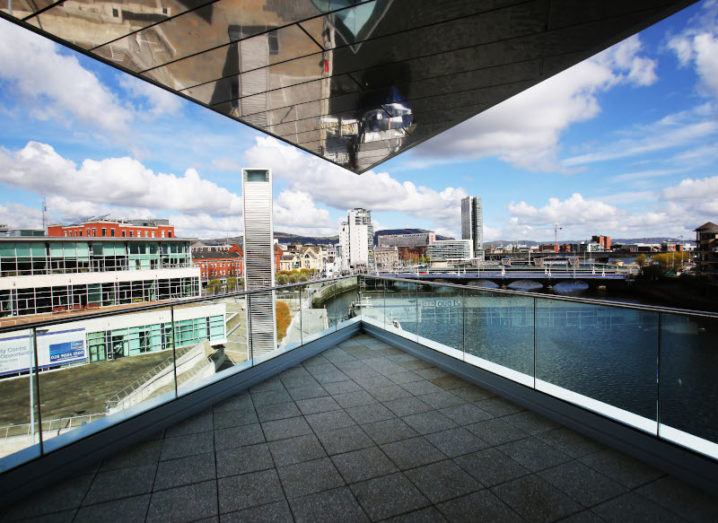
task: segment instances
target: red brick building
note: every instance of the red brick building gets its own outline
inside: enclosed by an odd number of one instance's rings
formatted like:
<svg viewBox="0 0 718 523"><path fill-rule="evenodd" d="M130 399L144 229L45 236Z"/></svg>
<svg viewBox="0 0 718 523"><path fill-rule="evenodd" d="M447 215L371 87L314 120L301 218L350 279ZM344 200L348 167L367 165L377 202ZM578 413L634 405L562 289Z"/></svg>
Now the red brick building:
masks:
<svg viewBox="0 0 718 523"><path fill-rule="evenodd" d="M93 220L84 223L65 226L61 225L50 225L47 232L49 237L101 237L156 238L175 238L175 228L166 220L130 220L126 221L106 220Z"/></svg>
<svg viewBox="0 0 718 523"><path fill-rule="evenodd" d="M243 251L237 244L230 246L229 250L203 250L193 251L192 257L194 266L200 268L201 279L205 281L230 277L242 277L244 266Z"/></svg>

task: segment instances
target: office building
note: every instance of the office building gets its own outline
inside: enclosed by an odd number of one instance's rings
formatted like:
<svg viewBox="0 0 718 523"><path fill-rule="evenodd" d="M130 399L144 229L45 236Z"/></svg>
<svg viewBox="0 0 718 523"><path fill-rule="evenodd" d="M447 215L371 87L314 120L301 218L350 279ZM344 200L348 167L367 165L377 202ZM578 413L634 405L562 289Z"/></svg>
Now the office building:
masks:
<svg viewBox="0 0 718 523"><path fill-rule="evenodd" d="M482 257L483 249L483 225L482 202L481 197L475 196L469 196L461 200L461 229L462 239L471 241L472 251L471 257L478 258Z"/></svg>
<svg viewBox="0 0 718 523"><path fill-rule="evenodd" d="M600 235L595 235L591 237L591 242L598 243L603 251L610 251L612 247L612 239L610 236Z"/></svg>
<svg viewBox="0 0 718 523"><path fill-rule="evenodd" d="M249 291L275 286L275 263L276 249L273 238L273 211L271 170L248 168L242 170L244 207L244 275L245 289ZM274 292L249 295L247 300L251 301L248 334L254 356L262 356L276 349L275 314ZM279 247L279 259L282 252Z"/></svg>
<svg viewBox="0 0 718 523"><path fill-rule="evenodd" d="M81 223L69 225L49 225L46 234L51 237L101 237L134 238L175 238L174 226L170 225L169 221L165 219L127 220L93 219Z"/></svg>
<svg viewBox="0 0 718 523"><path fill-rule="evenodd" d="M193 250L192 257L194 266L199 267L202 281L207 281L213 279L220 279L232 277L237 278L243 276L244 261L242 249L237 245L231 245L228 249L217 250L201 249Z"/></svg>
<svg viewBox="0 0 718 523"><path fill-rule="evenodd" d="M427 246L427 255L431 262L444 261L453 261L468 260L472 258L472 244L470 240L439 240Z"/></svg>
<svg viewBox="0 0 718 523"><path fill-rule="evenodd" d="M391 234L382 234L378 233L378 240L377 242L379 247L420 248L425 247L436 241L436 234L432 231L421 231L423 232Z"/></svg>
<svg viewBox="0 0 718 523"><path fill-rule="evenodd" d="M371 211L360 208L356 208L348 211L347 221L342 222L339 235L342 257L342 270L347 271L351 270L360 271L374 270L374 257L373 246L374 232L371 217Z"/></svg>
<svg viewBox="0 0 718 523"><path fill-rule="evenodd" d="M695 229L696 235L697 267L699 275L714 276L718 274L718 225L712 222L708 222Z"/></svg>
<svg viewBox="0 0 718 523"><path fill-rule="evenodd" d="M389 272L395 270L399 264L399 249L395 246L390 247L386 246L384 247L376 247L374 250L375 260L377 271L384 272Z"/></svg>

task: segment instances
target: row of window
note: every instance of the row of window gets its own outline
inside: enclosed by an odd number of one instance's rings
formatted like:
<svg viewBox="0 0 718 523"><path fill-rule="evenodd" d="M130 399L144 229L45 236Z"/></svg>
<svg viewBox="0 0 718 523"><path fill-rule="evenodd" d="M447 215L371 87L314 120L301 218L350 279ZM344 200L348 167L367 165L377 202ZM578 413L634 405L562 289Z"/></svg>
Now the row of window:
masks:
<svg viewBox="0 0 718 523"><path fill-rule="evenodd" d="M82 229L72 230L64 230L64 237L116 237L116 229L112 228L88 228L83 231ZM131 229L129 230L122 229L120 232L120 237L155 238L172 238L173 234L172 231L152 231L136 229L138 230Z"/></svg>
<svg viewBox="0 0 718 523"><path fill-rule="evenodd" d="M144 280L128 282L116 282L4 290L0 290L0 317L70 311L149 301L155 301L200 296L200 278L188 277L156 280Z"/></svg>
<svg viewBox="0 0 718 523"><path fill-rule="evenodd" d="M87 333L87 343L90 362L95 362L132 356L150 352L156 352L172 348L174 339L176 338L175 348L180 348L194 345L206 339L210 341L218 341L225 338L224 316L218 315L207 317L177 321L172 330L172 323L164 323Z"/></svg>

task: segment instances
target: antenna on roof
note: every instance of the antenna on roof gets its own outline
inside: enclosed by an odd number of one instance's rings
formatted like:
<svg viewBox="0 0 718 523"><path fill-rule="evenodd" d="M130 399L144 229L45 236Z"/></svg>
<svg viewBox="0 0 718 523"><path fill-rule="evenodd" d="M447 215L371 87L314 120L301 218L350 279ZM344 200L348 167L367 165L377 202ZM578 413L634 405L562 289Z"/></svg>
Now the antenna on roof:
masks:
<svg viewBox="0 0 718 523"><path fill-rule="evenodd" d="M47 199L45 195L43 195L42 200L42 229L46 231L47 223Z"/></svg>

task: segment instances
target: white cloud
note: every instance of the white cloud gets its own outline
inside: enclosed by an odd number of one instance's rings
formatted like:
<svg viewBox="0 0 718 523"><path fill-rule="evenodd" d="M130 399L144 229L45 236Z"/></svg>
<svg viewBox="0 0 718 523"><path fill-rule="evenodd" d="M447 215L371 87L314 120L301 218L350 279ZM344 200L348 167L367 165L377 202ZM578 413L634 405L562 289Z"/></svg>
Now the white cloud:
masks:
<svg viewBox="0 0 718 523"><path fill-rule="evenodd" d="M675 54L682 66L693 65L701 81L700 87L704 93L710 96L718 97L718 2L712 1L705 1L699 14L692 19L689 27L669 40L667 45Z"/></svg>
<svg viewBox="0 0 718 523"><path fill-rule="evenodd" d="M466 195L463 189L451 187L438 191L431 188L397 180L385 172L368 171L360 176L268 137L258 137L254 146L247 151L245 157L247 164L272 168L274 178L286 180L293 191L308 193L314 199L321 203L337 209L346 209L354 207L363 207L376 211L387 211L400 212L434 221L445 226L454 226L459 220L460 199Z"/></svg>
<svg viewBox="0 0 718 523"><path fill-rule="evenodd" d="M179 111L182 101L180 97L156 86L152 84L129 75L123 75L120 79L120 84L122 88L134 98L136 102L147 104L146 107L141 105L135 109L145 112L149 112L151 116L170 115Z"/></svg>
<svg viewBox="0 0 718 523"><path fill-rule="evenodd" d="M585 199L580 193L575 193L563 201L553 196L544 207L537 207L530 205L524 201L509 204L508 209L512 216L525 220L533 226L551 225L557 223L565 227L586 224L603 222L614 219L618 214L618 208L598 200Z"/></svg>
<svg viewBox="0 0 718 523"><path fill-rule="evenodd" d="M13 203L0 203L0 224L6 225L12 228L41 228L42 224L42 212L39 206L34 208L19 204Z"/></svg>
<svg viewBox="0 0 718 523"><path fill-rule="evenodd" d="M118 103L111 91L91 72L84 68L75 57L60 53L59 46L50 41L12 23L0 20L0 78L8 82L11 88L32 104L34 116L41 118L60 118L68 114L79 119L86 124L116 133L125 131L132 117L132 112Z"/></svg>
<svg viewBox="0 0 718 523"><path fill-rule="evenodd" d="M431 140L417 149L415 154L430 158L424 164L461 159L495 156L518 167L530 170L556 170L560 168L557 159L560 135L570 125L593 118L601 111L597 95L619 84L638 86L652 85L657 79L655 72L656 61L639 55L643 47L637 34L598 55L564 71L517 95Z"/></svg>
<svg viewBox="0 0 718 523"><path fill-rule="evenodd" d="M275 230L285 231L290 230L295 233L308 234L333 235L337 233L337 227L330 218L328 210L321 208L317 208L311 195L306 192L294 190L286 190L281 192L274 202L274 214Z"/></svg>
<svg viewBox="0 0 718 523"><path fill-rule="evenodd" d="M13 186L66 198L74 202L88 202L105 206L110 201L113 206L164 210L172 209L189 213L210 213L216 215L226 215L241 214L242 204L240 197L210 181L202 178L196 170L190 168L181 176L163 173L156 173L132 158L126 157L97 160L87 159L78 167L75 163L61 156L49 145L36 142L30 142L23 148L15 153L0 148L0 181Z"/></svg>

